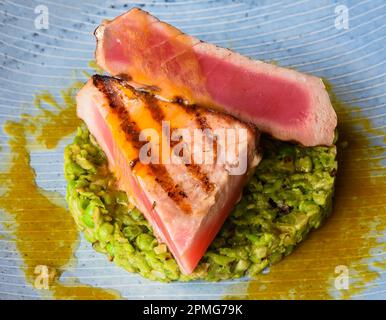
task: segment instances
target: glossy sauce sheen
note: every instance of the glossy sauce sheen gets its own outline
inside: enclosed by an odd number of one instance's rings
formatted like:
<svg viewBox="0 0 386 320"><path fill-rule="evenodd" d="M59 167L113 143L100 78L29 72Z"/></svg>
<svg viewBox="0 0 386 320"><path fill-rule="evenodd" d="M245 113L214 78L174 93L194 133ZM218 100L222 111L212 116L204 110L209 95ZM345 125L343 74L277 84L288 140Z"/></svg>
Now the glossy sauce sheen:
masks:
<svg viewBox="0 0 386 320"><path fill-rule="evenodd" d="M185 200L186 196L180 186L176 183L162 164L149 165L145 170L139 161L137 161L139 155L139 151L146 143L146 141L140 141L139 137L141 129L137 123L142 123L142 128L157 128L158 133L162 135L160 127L161 122L164 118L163 111L155 98L145 94L141 95L144 100L143 108L141 107L137 109L137 116L133 116L133 112L129 113L126 108L122 100L117 93L120 90L126 93L129 98L137 99L131 90L127 90L116 82L107 77L93 76L93 84L102 92L107 99L111 111L116 115L117 119L120 123L119 127L125 134L125 138L127 142L125 150L130 150L128 155L130 163L134 163L130 168L137 174L136 166L141 167L142 171L146 171L145 173L156 177L156 181L168 195L180 208L184 213L191 213L190 205ZM162 144L161 146L161 154L162 152Z"/></svg>
<svg viewBox="0 0 386 320"><path fill-rule="evenodd" d="M34 273L36 265L46 265L50 270L55 269L57 277L50 286L48 290L39 290L43 297L53 297L57 299L119 299L119 294L111 290L107 290L77 283L66 283L56 280L67 267L75 264L74 253L78 245L78 231L75 223L70 213L66 210L64 198L58 193L39 188L36 184L36 174L30 164L29 137L33 131L37 143L44 146L41 150L53 149L62 138L73 132L80 122L75 116L75 106L73 97L71 93L76 88L72 86L67 90L63 92L65 98L62 106L48 92L36 96L36 107L42 108L41 101L47 103L50 109L57 107L56 112L41 108L39 115L32 117L26 116L17 122L7 122L4 128L9 137L10 158L6 168L1 167L0 178L1 184L5 189L5 193L0 199L0 209L5 210L5 217L14 221L4 226L12 231L16 242L16 246L23 261L23 269L28 283L34 285L38 275Z"/></svg>
<svg viewBox="0 0 386 320"><path fill-rule="evenodd" d="M279 298L310 299L330 299L336 294L334 287L335 267L342 264L349 266L353 283L350 290L338 292L338 296L348 298L360 293L381 276L377 271L385 269L384 261L367 262L368 257L384 252L384 244L378 240L384 234L385 224L384 196L386 192L384 169L378 157L382 155L382 149L372 147L367 134L384 136L384 132L373 129L370 122L363 118L359 110L344 105L333 99L334 105L339 115L340 123L339 127L340 141L348 141L349 145L346 149L339 148L340 161L333 214L321 229L313 232L292 254L271 268L271 272L247 282L247 288L243 285L232 286L226 298L274 299ZM57 202L60 195L40 189L35 182L35 173L29 163L29 151L25 137L31 125L36 129L40 129L41 119L34 118L25 129L26 121L8 123L5 129L10 139L9 143L11 155L7 168L1 168L0 181L7 191L0 199L0 208L6 212L1 214L5 221L11 218L14 222L4 226L13 232L22 261L28 283L32 283L34 279L33 268L38 264L50 265L62 270L74 259L73 255L78 239L76 227L71 215ZM58 282L50 291L57 299L79 298L112 299L118 297L116 293L97 288L79 285L64 285ZM67 121L55 120L56 129L53 141L51 134L42 134L37 137L45 145L48 140L50 148L55 148L59 140L78 126L78 120L74 118L75 111L73 98L71 103L65 106L62 114ZM28 202L19 195L27 192L34 201ZM61 219L61 225L49 221ZM357 124L364 133L357 132ZM38 219L47 221L37 224Z"/></svg>

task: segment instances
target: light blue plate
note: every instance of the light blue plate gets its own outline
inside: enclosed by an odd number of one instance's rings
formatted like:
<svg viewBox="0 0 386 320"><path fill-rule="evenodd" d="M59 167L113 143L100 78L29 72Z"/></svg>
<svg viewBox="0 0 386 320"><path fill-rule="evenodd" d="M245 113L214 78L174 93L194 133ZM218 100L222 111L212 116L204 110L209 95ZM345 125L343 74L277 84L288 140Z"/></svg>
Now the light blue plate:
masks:
<svg viewBox="0 0 386 320"><path fill-rule="evenodd" d="M200 39L230 48L251 57L268 61L273 60L284 66L292 67L330 80L339 98L348 103L358 105L375 127L384 132L386 107L386 0L331 1L327 0L316 1L298 0L272 1L258 0L231 1L197 0L118 1L100 0L89 1L28 0L1 0L0 5L0 122L18 118L22 112L34 113L33 95L42 90L49 90L59 96L59 90L68 86L72 82L74 70L86 70L94 52L95 42L92 33L102 19L115 17L131 7L137 5ZM162 284L145 280L139 276L130 274L108 262L106 257L96 253L83 238L77 253L77 265L67 270L62 277L77 277L81 282L120 291L124 297L133 299L150 298L173 299L177 298L202 299L219 298L229 293L229 288L241 281L212 283L205 282ZM20 259L13 242L0 238L0 299L16 299L41 298L41 294L25 282L24 274L20 269ZM37 183L44 188L65 194L65 184L62 171L63 146L70 140L66 139L54 152L32 154L32 162L37 174ZM386 299L386 277L383 273L377 280L378 286L369 286L355 298ZM35 22L37 15L34 10L39 5L45 5L49 11L49 30L36 29ZM374 143L384 148L384 134L373 138ZM2 147L7 145L7 137L3 131L0 135ZM385 206L380 208L380 219L385 218ZM348 25L343 21L346 7L348 11ZM0 150L2 160L6 155L7 149ZM0 227L0 233L7 234L6 229Z"/></svg>

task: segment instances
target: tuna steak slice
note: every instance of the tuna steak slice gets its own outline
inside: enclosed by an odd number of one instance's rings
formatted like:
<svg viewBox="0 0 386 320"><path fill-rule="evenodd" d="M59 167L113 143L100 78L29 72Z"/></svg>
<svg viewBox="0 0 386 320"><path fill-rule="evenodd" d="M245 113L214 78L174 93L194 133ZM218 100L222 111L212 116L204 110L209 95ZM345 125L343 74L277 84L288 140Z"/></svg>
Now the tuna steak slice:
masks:
<svg viewBox="0 0 386 320"><path fill-rule="evenodd" d="M261 130L270 134L279 139L296 141L306 146L332 145L334 137L334 130L337 124L337 117L321 79L292 70L250 59L232 51L203 42L182 32L170 25L159 20L141 9L135 8L111 21L106 21L94 31L97 39L96 58L97 64L111 75L133 80L138 83L158 88L160 96L172 100L180 97L185 101L228 113L245 121L252 122Z"/></svg>
<svg viewBox="0 0 386 320"><path fill-rule="evenodd" d="M117 178L120 188L126 191L130 199L144 214L151 225L158 239L167 245L184 273L188 274L193 271L242 193L242 189L251 171L260 161L260 156L256 152L256 144L260 134L250 126L230 116L197 107L192 107L160 100L149 93L136 91L126 81L104 76L96 76L92 77L77 95L77 114L86 124L107 156L110 168ZM230 167L235 165L234 158L226 158L227 162L197 163L178 162L179 156L175 162L145 163L139 160L140 152L147 142L140 139L141 132L149 128L161 135L166 135L161 124L169 121L171 133L184 129L191 133L200 128L207 133L211 130L230 128L244 130L245 138L242 144L241 138L229 139L224 145L218 145L217 139L208 135L214 155L218 156L218 150L225 150L235 146L235 157L245 151L246 169L241 175L230 175ZM190 153L201 151L193 148L196 144L187 144ZM161 144L161 150L155 155L161 155L166 146ZM178 143L188 142L184 136ZM176 150L170 147L170 154Z"/></svg>

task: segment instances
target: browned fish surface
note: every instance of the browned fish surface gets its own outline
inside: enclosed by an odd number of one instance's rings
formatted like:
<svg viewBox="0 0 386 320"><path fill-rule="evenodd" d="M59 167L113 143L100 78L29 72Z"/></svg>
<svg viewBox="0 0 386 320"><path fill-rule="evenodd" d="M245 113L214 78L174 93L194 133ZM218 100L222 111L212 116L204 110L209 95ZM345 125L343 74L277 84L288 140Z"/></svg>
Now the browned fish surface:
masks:
<svg viewBox="0 0 386 320"><path fill-rule="evenodd" d="M121 188L125 190L152 225L158 238L167 245L179 263L182 270L187 273L192 272L240 196L250 170L261 159L256 153L256 138L260 135L253 128L230 116L197 107L191 107L161 100L147 92L134 90L126 81L104 76L94 76L80 92L77 97L79 117L83 119L108 157L110 169L116 174ZM226 139L220 139L223 132ZM242 170L235 173L235 169Z"/></svg>

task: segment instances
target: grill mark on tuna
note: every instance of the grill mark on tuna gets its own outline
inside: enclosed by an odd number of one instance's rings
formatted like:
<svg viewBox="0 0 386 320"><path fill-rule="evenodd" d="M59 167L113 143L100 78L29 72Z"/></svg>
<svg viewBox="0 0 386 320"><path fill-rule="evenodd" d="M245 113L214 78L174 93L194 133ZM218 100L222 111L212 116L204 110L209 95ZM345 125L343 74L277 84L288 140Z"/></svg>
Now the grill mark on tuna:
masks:
<svg viewBox="0 0 386 320"><path fill-rule="evenodd" d="M206 173L202 172L201 167L193 163L191 164L185 164L189 174L194 178L199 181L202 188L208 193L214 190L214 184L210 182L209 178ZM163 111L160 107L158 103L158 99L151 94L144 92L141 94L144 99L146 108L150 111L152 117L161 125L162 121L165 119L165 115ZM200 121L205 124L205 128L211 128L207 125L206 118L202 116ZM170 141L171 148L177 145L181 140L179 141ZM176 129L170 127L171 132ZM200 126L201 131L203 126L204 125ZM197 122L197 116L196 119Z"/></svg>
<svg viewBox="0 0 386 320"><path fill-rule="evenodd" d="M107 98L110 109L118 116L121 121L120 125L121 129L125 132L126 139L132 144L135 149L139 150L146 142L139 140L139 133L140 131L135 122L130 119L130 116L126 109L122 99L120 91L116 89L115 85L118 80L114 79L109 79L109 77L96 75L93 78L93 83L104 95Z"/></svg>
<svg viewBox="0 0 386 320"><path fill-rule="evenodd" d="M186 213L192 213L191 205L185 200L188 198L185 192L181 188L178 184L175 184L175 181L171 177L163 165L149 164L149 166L155 176L155 181L160 184L163 189L171 199L176 202L181 209Z"/></svg>
<svg viewBox="0 0 386 320"><path fill-rule="evenodd" d="M194 163L193 159L191 159L193 163L189 164L185 164L189 172L195 179L199 181L202 188L208 193L214 190L215 186L210 180L206 173L202 172L201 168L202 167ZM178 99L174 101L179 104L186 112L194 116L195 121L200 129L204 132L205 129L212 130L208 123L206 117L200 112L200 108L194 105L188 105L190 106L185 105L182 101ZM212 144L214 156L214 164L217 160L217 144L216 139L212 139L211 137L207 136Z"/></svg>
<svg viewBox="0 0 386 320"><path fill-rule="evenodd" d="M206 129L212 131L212 129L208 122L206 116L201 112L201 108L196 106L197 105L185 105L184 103L180 103L180 104L185 110L187 112L190 114L194 115L195 119L196 122L199 128L200 128L204 133ZM217 140L215 137L207 135L207 137L212 145L213 151L214 163L216 163L218 154L217 156L218 149ZM209 111L205 111L203 112L207 112Z"/></svg>
<svg viewBox="0 0 386 320"><path fill-rule="evenodd" d="M200 166L193 163L191 164L185 164L190 174L196 178L200 183L201 187L208 193L214 190L215 185L212 183L206 173L202 172Z"/></svg>
<svg viewBox="0 0 386 320"><path fill-rule="evenodd" d="M215 186L210 180L208 176L199 169L201 168L192 161L192 165L188 166L188 170L200 181L201 185L205 190L208 193L214 190ZM198 125L203 132L206 130L213 130L208 123L206 117L202 114L198 108L195 108L195 120ZM217 141L210 136L206 135L213 150L213 160L215 164L217 160Z"/></svg>
<svg viewBox="0 0 386 320"><path fill-rule="evenodd" d="M207 129L208 130L212 131L212 129L208 123L206 118L205 117L200 111L201 110L197 109L195 114L196 116L196 121L199 125L201 129L203 131ZM214 136L208 136L207 134L207 137L213 149L213 160L215 164L217 161L217 153L218 149L217 140Z"/></svg>
<svg viewBox="0 0 386 320"><path fill-rule="evenodd" d="M131 120L129 112L126 109L122 99L120 91L116 89L115 85L118 83L120 84L119 80L103 76L95 75L93 78L93 83L96 88L104 94L108 101L111 110L118 116L121 121L120 127L125 133L126 139L132 144L135 149L139 150L147 141L139 141L140 130L135 122ZM177 185L162 164L150 164L148 165L155 179L155 180L173 201L180 207L183 212L188 213L192 212L190 205L186 201L187 195L178 184ZM139 159L137 158L130 161L129 165L133 170ZM127 88L132 89L126 85Z"/></svg>
<svg viewBox="0 0 386 320"><path fill-rule="evenodd" d="M157 121L161 126L162 124L163 119L164 121L165 115L162 109L159 105L158 102L157 98L152 95L145 92L143 92L142 95L144 102L145 106L150 112L153 119Z"/></svg>
<svg viewBox="0 0 386 320"><path fill-rule="evenodd" d="M178 137L180 138L177 140L172 140L170 141L170 145L172 149L179 143L183 141L182 137ZM175 132L178 132L178 129L172 129L171 127L171 135L173 136Z"/></svg>

